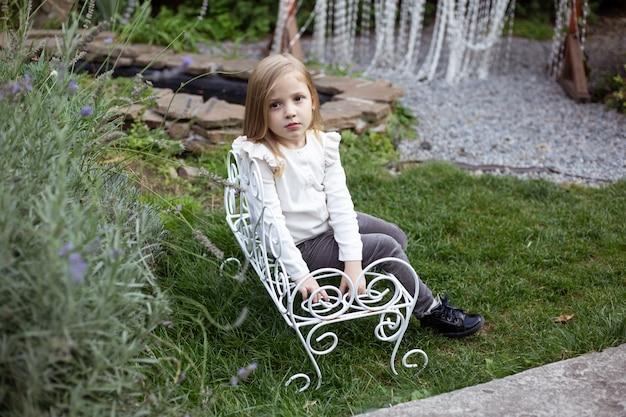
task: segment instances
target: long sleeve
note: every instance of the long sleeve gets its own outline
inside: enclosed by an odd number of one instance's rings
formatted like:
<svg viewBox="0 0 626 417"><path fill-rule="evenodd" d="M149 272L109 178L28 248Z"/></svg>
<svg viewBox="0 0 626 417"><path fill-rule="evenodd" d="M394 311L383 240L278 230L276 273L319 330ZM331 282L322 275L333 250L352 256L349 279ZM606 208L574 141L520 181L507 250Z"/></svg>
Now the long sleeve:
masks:
<svg viewBox="0 0 626 417"><path fill-rule="evenodd" d="M340 134L333 132L325 134L325 162L324 185L326 196L326 203L329 214L329 223L333 230L335 239L339 247L339 260L343 261L352 260L362 260L362 242L359 232L357 218L352 199L347 186L345 172L340 160L339 150Z"/></svg>
<svg viewBox="0 0 626 417"><path fill-rule="evenodd" d="M263 193L266 207L270 209L276 220L276 224L280 238L281 244L281 258L291 279L295 280L300 278L309 273L309 269L302 257L301 253L297 247L291 234L287 227L286 220L282 209L277 191L274 173L268 164L264 163L260 163L263 188ZM250 207L251 211L260 212L262 208L256 200L257 207ZM252 218L258 218L258 216Z"/></svg>

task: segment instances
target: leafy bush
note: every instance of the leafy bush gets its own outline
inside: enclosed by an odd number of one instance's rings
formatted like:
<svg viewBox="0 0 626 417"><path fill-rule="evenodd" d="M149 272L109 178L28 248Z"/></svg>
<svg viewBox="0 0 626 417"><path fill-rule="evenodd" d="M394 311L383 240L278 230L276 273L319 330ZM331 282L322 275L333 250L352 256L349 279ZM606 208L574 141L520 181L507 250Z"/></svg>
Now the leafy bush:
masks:
<svg viewBox="0 0 626 417"><path fill-rule="evenodd" d="M552 39L554 32L554 28L548 16L544 16L543 19L536 17L531 20L517 20L513 26L513 34L516 36L528 39L546 41Z"/></svg>
<svg viewBox="0 0 626 417"><path fill-rule="evenodd" d="M53 58L23 46L28 23L24 20L17 31L5 31L7 47L0 52L0 150L3 157L0 173L0 414L4 416L63 415L123 415L154 414L166 393L145 392L143 383L157 360L149 355L146 347L154 331L168 314L168 303L155 282L152 266L159 249L158 240L164 229L154 210L138 202L134 188L126 176L113 165L103 163L105 143L120 135L120 126L111 112L112 103L102 97L102 88L106 75L91 83L67 70L75 51L70 46ZM80 45L73 36L78 25L70 24L65 34L73 45Z"/></svg>
<svg viewBox="0 0 626 417"><path fill-rule="evenodd" d="M182 153L184 147L180 141L170 139L165 130L159 129L151 129L138 118L126 132L127 135L122 146L124 151L133 150L147 153L151 155L166 157L174 156Z"/></svg>
<svg viewBox="0 0 626 417"><path fill-rule="evenodd" d="M626 76L626 63L624 69L616 74L608 73L602 75L596 85L592 88L590 90L593 102L602 103L606 105L609 108L615 109L620 112L626 113L626 81L624 77Z"/></svg>
<svg viewBox="0 0 626 417"><path fill-rule="evenodd" d="M212 3L208 14L199 19L200 8L186 5L181 5L175 10L171 8L161 7L154 18L144 21L131 35L129 39L133 42L162 45L168 45L173 50L178 52L187 51L197 51L199 43L207 43L225 40L257 40L271 33L276 17L277 9L268 5L258 4L250 2L239 2L223 7Z"/></svg>
<svg viewBox="0 0 626 417"><path fill-rule="evenodd" d="M417 121L409 109L405 108L399 102L395 102L384 129L370 129L360 135L358 135L351 131L342 131L342 152L346 153L342 157L347 165L354 163L366 162L367 165L383 165L397 159L398 153L396 149L401 140L407 138L415 138L416 134L413 128Z"/></svg>
<svg viewBox="0 0 626 417"><path fill-rule="evenodd" d="M379 132L369 131L362 135L358 135L349 130L342 131L342 150L346 151L342 158L346 164L358 164L360 161L364 163L372 163L381 165L396 157L396 153L392 143L387 135Z"/></svg>
<svg viewBox="0 0 626 417"><path fill-rule="evenodd" d="M625 78L618 74L613 76L609 84L609 88L611 92L607 97L605 102L608 107L617 109L619 111L626 114L626 83ZM626 65L624 65L624 69L626 72Z"/></svg>

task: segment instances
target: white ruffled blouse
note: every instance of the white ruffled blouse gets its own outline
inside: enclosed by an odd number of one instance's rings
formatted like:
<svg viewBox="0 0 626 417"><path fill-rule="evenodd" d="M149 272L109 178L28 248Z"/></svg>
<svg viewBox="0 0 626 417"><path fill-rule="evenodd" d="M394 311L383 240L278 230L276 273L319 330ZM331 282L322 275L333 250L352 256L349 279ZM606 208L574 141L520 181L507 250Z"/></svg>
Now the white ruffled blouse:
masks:
<svg viewBox="0 0 626 417"><path fill-rule="evenodd" d="M332 229L339 248L339 261L362 260L362 245L353 203L346 182L345 173L340 161L339 148L341 137L337 132L319 132L319 140L313 131L308 131L306 145L299 149L290 149L280 146L285 158L276 157L264 144L249 142L245 136L238 137L233 143L232 148L239 155L258 160L263 182L263 193L266 205L270 207L277 220L282 243L282 258L288 273L292 279L298 279L310 272L296 246L304 241L315 237ZM249 200L252 218L257 219L261 209ZM280 165L284 166L283 174L276 179L274 172Z"/></svg>

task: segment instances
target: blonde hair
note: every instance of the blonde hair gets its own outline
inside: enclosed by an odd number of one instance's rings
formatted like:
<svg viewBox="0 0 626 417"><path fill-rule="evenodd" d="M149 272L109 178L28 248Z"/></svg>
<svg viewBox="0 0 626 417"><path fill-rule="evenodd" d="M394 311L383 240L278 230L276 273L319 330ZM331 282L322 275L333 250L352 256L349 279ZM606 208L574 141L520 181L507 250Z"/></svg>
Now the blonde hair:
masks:
<svg viewBox="0 0 626 417"><path fill-rule="evenodd" d="M269 95L282 78L296 71L298 79L307 85L312 101L313 115L311 124L308 128L318 132L323 128L323 121L321 116L319 98L311 76L305 65L301 61L289 54L273 54L261 60L254 69L248 81L243 127L243 134L252 142L265 144L276 157L284 157L273 134L269 129L268 117L269 107ZM282 167L274 174L278 177L282 174Z"/></svg>

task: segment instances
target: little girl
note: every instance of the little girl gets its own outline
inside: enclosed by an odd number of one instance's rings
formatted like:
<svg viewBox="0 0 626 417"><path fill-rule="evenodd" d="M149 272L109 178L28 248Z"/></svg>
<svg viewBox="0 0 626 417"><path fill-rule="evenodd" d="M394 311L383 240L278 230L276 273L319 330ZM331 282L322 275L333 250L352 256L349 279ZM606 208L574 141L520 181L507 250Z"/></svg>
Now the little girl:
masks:
<svg viewBox="0 0 626 417"><path fill-rule="evenodd" d="M363 266L385 257L393 257L408 261L406 254L407 236L398 226L372 216L356 212L346 182L345 173L340 161L339 144L341 137L337 132L323 132L319 99L310 74L302 62L288 54L269 56L259 62L249 78L242 135L233 142L233 150L238 154L257 159L261 170L265 201L276 217L282 242L282 258L288 274L298 283L311 271L324 267L341 268L355 284ZM448 297L434 297L430 289L419 279L419 294L413 314L420 320L422 326L430 327L447 337L465 337L480 331L484 320L480 314L472 314L448 304ZM411 294L415 291L412 273L398 263L381 266L397 277ZM299 288L305 300L311 293L317 298L328 296L320 288L315 278L310 277ZM365 279L358 281L357 292L364 293L366 285ZM339 290L344 292L349 285L343 279Z"/></svg>

